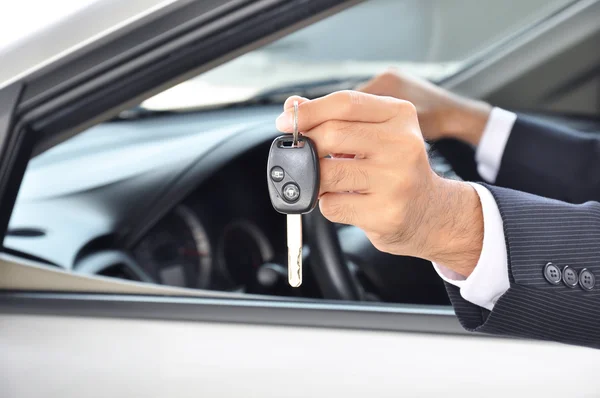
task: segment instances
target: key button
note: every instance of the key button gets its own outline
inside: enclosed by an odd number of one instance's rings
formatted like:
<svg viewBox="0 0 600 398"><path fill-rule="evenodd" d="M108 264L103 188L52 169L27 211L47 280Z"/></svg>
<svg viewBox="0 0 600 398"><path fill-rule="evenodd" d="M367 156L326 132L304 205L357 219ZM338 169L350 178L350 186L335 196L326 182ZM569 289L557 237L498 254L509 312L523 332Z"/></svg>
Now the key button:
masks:
<svg viewBox="0 0 600 398"><path fill-rule="evenodd" d="M300 195L300 188L294 183L289 183L285 185L284 186L282 190L283 197L286 201L291 203L295 202L299 199Z"/></svg>
<svg viewBox="0 0 600 398"><path fill-rule="evenodd" d="M285 172L284 171L281 167L277 166L276 166L272 168L270 174L272 180L276 182L279 182L283 180L285 176Z"/></svg>
<svg viewBox="0 0 600 398"><path fill-rule="evenodd" d="M561 283L561 279L562 277L560 269L552 263L548 262L544 268L544 276L548 282L554 285L557 285Z"/></svg>

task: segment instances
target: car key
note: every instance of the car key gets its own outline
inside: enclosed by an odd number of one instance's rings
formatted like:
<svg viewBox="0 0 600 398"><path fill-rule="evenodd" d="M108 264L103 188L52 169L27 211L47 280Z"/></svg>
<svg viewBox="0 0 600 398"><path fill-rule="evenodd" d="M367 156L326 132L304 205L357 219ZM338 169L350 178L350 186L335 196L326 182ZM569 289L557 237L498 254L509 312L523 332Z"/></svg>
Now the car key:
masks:
<svg viewBox="0 0 600 398"><path fill-rule="evenodd" d="M267 176L269 193L272 204L276 211L287 215L288 276L288 282L293 287L299 287L302 282L302 222L301 215L312 211L317 203L320 177L318 157L314 143L309 138L299 135L298 128L298 103L294 101L294 131L292 136L286 135L278 137L272 143L269 154L267 166Z"/></svg>

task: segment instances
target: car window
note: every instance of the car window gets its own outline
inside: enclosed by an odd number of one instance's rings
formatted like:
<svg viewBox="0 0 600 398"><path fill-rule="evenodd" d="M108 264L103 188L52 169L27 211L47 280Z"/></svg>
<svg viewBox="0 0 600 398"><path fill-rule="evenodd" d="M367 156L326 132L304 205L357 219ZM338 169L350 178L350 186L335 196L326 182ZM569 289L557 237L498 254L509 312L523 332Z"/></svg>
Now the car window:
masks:
<svg viewBox="0 0 600 398"><path fill-rule="evenodd" d="M150 98L120 118L95 126L32 159L27 168L4 243L8 249L72 272L188 288L282 296L321 298L327 296L318 272L312 272L309 256L302 289L292 289L287 285L285 229L285 217L272 209L267 193L265 170L269 145L275 134L273 123L281 108L281 101L264 95L260 101L244 102L260 94L292 84L299 87L329 80L362 79L394 65L437 81L450 76L499 43L553 13L569 1L532 0L518 3L493 1L459 0L418 1L370 0L325 19ZM444 286L427 261L387 255L374 249L361 231L351 227L335 226L353 279L366 299L408 303L447 304ZM436 171L453 176L446 163L434 157Z"/></svg>

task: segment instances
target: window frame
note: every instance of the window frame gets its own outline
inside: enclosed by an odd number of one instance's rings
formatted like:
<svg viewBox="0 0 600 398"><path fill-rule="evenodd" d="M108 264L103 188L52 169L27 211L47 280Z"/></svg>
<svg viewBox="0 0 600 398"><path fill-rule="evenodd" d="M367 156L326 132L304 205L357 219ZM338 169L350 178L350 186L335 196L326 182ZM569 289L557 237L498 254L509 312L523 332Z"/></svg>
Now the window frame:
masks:
<svg viewBox="0 0 600 398"><path fill-rule="evenodd" d="M281 0L261 0L256 2L229 1L230 6L219 19L213 14L215 1L208 4L199 1L187 4L196 11L183 7L176 10L76 59L44 71L0 90L0 104L4 105L0 126L0 144L3 151L0 162L0 237L4 237L22 177L31 155L38 154L55 144L117 113L166 88L335 12L359 2L355 0L306 0L298 3ZM184 297L88 293L10 291L0 291L0 313L39 314L246 323L293 326L312 326L434 333L465 334L450 307L438 308L418 306L365 303L321 302L282 300L259 300L230 297ZM557 35L581 21L587 9L579 7L579 17L555 23L550 28L552 34L528 37L515 54L509 52L500 65L520 60L531 45L551 42ZM445 84L451 87L476 84L480 77L498 70L498 65L490 62L475 65ZM185 30L172 29L170 38L159 44L151 40L155 23L172 23L182 17L182 12L199 18L190 18ZM107 63L95 62L103 69L69 70L71 64L94 59L104 59ZM167 66L180 61L183 51L189 58L184 64L170 70ZM120 96L112 97L106 93L117 88L128 87ZM117 55L109 49L118 44L130 49ZM584 2L595 10L600 9L600 1ZM538 62L548 56L547 52L530 58ZM208 43L212 46L208 52L198 51ZM231 27L235 27L235 35L228 36ZM494 82L506 77L506 70ZM477 78L471 82L469 78L474 72ZM570 43L563 39L561 46Z"/></svg>

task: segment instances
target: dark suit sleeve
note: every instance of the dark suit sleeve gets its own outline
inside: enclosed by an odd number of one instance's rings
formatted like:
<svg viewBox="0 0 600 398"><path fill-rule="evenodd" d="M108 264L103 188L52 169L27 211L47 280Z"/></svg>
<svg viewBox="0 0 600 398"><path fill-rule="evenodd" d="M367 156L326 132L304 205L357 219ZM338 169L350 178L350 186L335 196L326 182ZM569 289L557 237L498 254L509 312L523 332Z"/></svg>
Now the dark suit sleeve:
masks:
<svg viewBox="0 0 600 398"><path fill-rule="evenodd" d="M510 188L572 203L582 203L587 201L600 199L600 135L596 134L578 132L563 126L542 121L539 119L523 115L518 115L505 148L496 180L494 185Z"/></svg>
<svg viewBox="0 0 600 398"><path fill-rule="evenodd" d="M492 312L465 301L456 286L446 285L452 304L461 323L467 330L502 335L539 339L600 348L600 203L592 202L576 205L513 190L485 185L492 193L498 205L503 222L508 258L510 288L496 303ZM544 276L544 267L550 261L562 271L567 264L580 274L585 268L596 277L596 285L589 291L578 286L571 288L561 281L558 285L551 284Z"/></svg>

